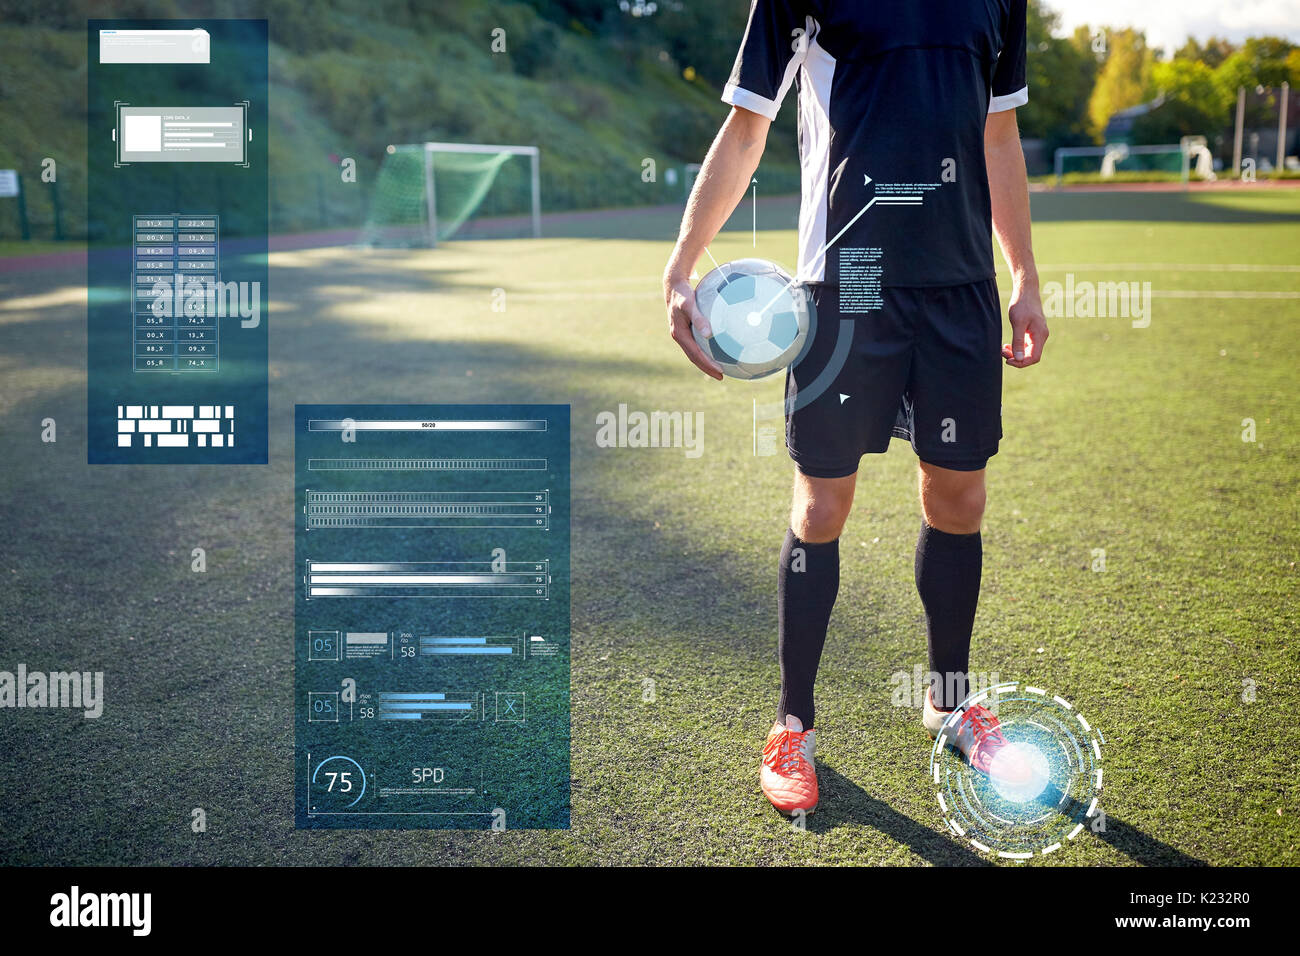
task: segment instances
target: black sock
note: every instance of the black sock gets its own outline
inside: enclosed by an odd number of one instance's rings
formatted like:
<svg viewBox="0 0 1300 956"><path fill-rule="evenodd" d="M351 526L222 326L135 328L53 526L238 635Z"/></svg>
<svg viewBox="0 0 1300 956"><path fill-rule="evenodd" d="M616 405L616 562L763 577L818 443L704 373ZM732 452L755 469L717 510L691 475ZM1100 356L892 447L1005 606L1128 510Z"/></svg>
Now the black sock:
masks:
<svg viewBox="0 0 1300 956"><path fill-rule="evenodd" d="M982 542L980 533L952 534L931 527L923 521L915 552L915 581L926 612L932 700L939 709L953 709L968 693L969 650L980 587L982 564Z"/></svg>
<svg viewBox="0 0 1300 956"><path fill-rule="evenodd" d="M788 529L781 553L778 575L778 611L779 633L778 654L781 676L781 691L777 720L784 724L788 714L801 720L805 730L815 728L814 684L832 610L839 587L839 556L838 539L825 543L806 543L797 538L792 530Z"/></svg>

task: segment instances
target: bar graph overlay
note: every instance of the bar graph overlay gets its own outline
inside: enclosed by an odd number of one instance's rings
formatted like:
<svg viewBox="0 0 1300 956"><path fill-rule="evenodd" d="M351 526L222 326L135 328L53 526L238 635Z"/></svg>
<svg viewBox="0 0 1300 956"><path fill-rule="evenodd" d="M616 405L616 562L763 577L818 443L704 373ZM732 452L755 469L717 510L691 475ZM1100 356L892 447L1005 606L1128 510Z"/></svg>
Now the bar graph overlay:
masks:
<svg viewBox="0 0 1300 956"><path fill-rule="evenodd" d="M419 651L422 657L488 656L521 658L524 645L522 637L443 637L428 636L419 638Z"/></svg>
<svg viewBox="0 0 1300 956"><path fill-rule="evenodd" d="M382 721L457 720L478 720L482 719L481 699L478 694L462 695L444 693L404 692L381 692L378 696L378 719Z"/></svg>
<svg viewBox="0 0 1300 956"><path fill-rule="evenodd" d="M515 491L493 492L471 491L307 491L307 528L352 528L375 527L408 528L525 528L535 530L548 530L550 510L548 491Z"/></svg>
<svg viewBox="0 0 1300 956"><path fill-rule="evenodd" d="M549 560L538 562L407 562L324 562L310 560L306 562L305 580L308 599L325 598L523 598L548 599L551 580Z"/></svg>
<svg viewBox="0 0 1300 956"><path fill-rule="evenodd" d="M549 464L545 458L511 458L507 459L489 458L467 459L443 458L410 458L390 459L368 458L320 458L308 460L308 471L463 471L468 472L491 471L529 471L546 470Z"/></svg>
<svg viewBox="0 0 1300 956"><path fill-rule="evenodd" d="M496 433L520 431L525 432L545 432L548 426L546 419L464 419L460 418L440 419L379 419L346 417L330 419L310 419L307 424L308 432L340 432L351 433L368 431L391 432L467 432Z"/></svg>
<svg viewBox="0 0 1300 956"><path fill-rule="evenodd" d="M347 631L336 629L312 628L307 631L307 660L314 662L337 662L382 659L398 662L415 662L444 658L487 658L521 661L530 656L537 657L550 656L555 644L536 634L439 636L419 635L412 631L381 632Z"/></svg>
<svg viewBox="0 0 1300 956"><path fill-rule="evenodd" d="M568 405L298 405L295 411L294 564L295 825L302 829L567 829L570 824L570 422Z"/></svg>

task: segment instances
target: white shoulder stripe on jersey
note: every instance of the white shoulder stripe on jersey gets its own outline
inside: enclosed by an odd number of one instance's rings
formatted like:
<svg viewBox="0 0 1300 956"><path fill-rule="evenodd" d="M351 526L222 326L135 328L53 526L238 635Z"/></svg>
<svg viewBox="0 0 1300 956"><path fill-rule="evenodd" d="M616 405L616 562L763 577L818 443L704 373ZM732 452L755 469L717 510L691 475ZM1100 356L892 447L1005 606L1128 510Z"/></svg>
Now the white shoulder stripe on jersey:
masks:
<svg viewBox="0 0 1300 956"><path fill-rule="evenodd" d="M838 61L817 43L815 23L810 17L809 38L800 90L801 150L801 199L799 219L799 260L797 279L807 282L823 281L825 274L825 249L827 241L830 164L829 155L832 132L829 116L831 93Z"/></svg>
<svg viewBox="0 0 1300 956"><path fill-rule="evenodd" d="M770 120L775 120L778 113L779 103L748 90L742 88L733 83L726 83L721 96L722 101L731 105L739 107L764 116Z"/></svg>
<svg viewBox="0 0 1300 956"><path fill-rule="evenodd" d="M1026 86L1013 93L1000 96L990 96L989 113L1002 112L1028 103L1028 88Z"/></svg>

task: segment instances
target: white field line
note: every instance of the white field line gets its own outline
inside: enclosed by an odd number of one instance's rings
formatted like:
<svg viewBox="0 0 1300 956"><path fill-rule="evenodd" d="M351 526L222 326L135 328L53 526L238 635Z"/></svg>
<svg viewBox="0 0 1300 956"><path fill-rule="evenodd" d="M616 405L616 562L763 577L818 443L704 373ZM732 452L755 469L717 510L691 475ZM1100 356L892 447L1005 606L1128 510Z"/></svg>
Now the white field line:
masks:
<svg viewBox="0 0 1300 956"><path fill-rule="evenodd" d="M1038 265L1039 271L1063 272L1087 270L1094 271L1137 271L1150 270L1184 272L1232 272L1255 273L1300 273L1300 265L1286 264L1271 265L1267 264L1247 263L1214 264L1166 263L1083 263Z"/></svg>
<svg viewBox="0 0 1300 956"><path fill-rule="evenodd" d="M1300 291L1219 290L1157 290L1153 289L1150 294L1155 298L1184 299L1200 299L1204 298L1221 299L1242 299L1285 300L1300 299Z"/></svg>
<svg viewBox="0 0 1300 956"><path fill-rule="evenodd" d="M661 297L661 277L646 275L626 275L555 279L524 280L512 297L527 300L629 300ZM1039 264L1039 272L1122 271L1160 270L1165 271L1235 273L1300 273L1300 265L1268 265L1248 263L1214 264L1130 263ZM1300 291L1228 290L1166 290L1152 289L1152 297L1175 299L1230 299L1289 300L1300 299ZM46 305L65 304L61 297L55 301L12 300L0 304L0 309L38 308ZM583 291L592 287L638 285L638 291ZM570 291L542 292L524 291L533 289L557 289ZM84 301L84 290L77 295Z"/></svg>
<svg viewBox="0 0 1300 956"><path fill-rule="evenodd" d="M660 276L641 275L637 276L624 276L612 277L606 276L583 278L520 280L522 286L539 288L596 285L638 285L659 287L663 282Z"/></svg>
<svg viewBox="0 0 1300 956"><path fill-rule="evenodd" d="M1154 298L1170 299L1265 300L1283 301L1300 300L1300 291L1236 290L1159 290L1153 289L1150 294ZM515 292L511 294L512 299L526 301L549 301L658 300L662 294L657 290L618 292L575 291L566 292Z"/></svg>
<svg viewBox="0 0 1300 956"><path fill-rule="evenodd" d="M637 291L607 292L584 290L574 290L566 292L513 292L511 298L528 301L559 301L644 300L659 299L662 294L658 289L646 289ZM1172 299L1183 299L1300 300L1300 291L1244 290L1167 290L1153 289L1150 293L1153 298Z"/></svg>
<svg viewBox="0 0 1300 956"><path fill-rule="evenodd" d="M509 294L512 300L541 301L568 301L572 300L583 301L610 300L662 300L663 295L660 290L649 290L622 292L600 292L582 291L560 292L513 292Z"/></svg>

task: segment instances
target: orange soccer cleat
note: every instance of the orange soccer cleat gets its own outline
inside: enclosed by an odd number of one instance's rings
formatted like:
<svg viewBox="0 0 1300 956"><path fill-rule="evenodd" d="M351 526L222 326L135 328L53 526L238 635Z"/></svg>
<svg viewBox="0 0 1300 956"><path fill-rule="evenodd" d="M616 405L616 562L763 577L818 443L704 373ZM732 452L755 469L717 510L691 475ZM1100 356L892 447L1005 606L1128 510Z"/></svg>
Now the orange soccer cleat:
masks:
<svg viewBox="0 0 1300 956"><path fill-rule="evenodd" d="M972 767L999 783L1015 788L1026 786L1035 774L1019 748L1005 740L997 716L981 705L960 708L953 720L953 712L936 709L927 691L923 713L923 723L931 738L937 737L941 731L947 734L946 744L960 750Z"/></svg>
<svg viewBox="0 0 1300 956"><path fill-rule="evenodd" d="M812 813L818 804L819 794L814 762L815 744L815 729L803 730L801 722L793 716L787 716L785 725L778 723L774 724L765 742L760 773L761 790L775 808L785 814L793 814L799 811Z"/></svg>

